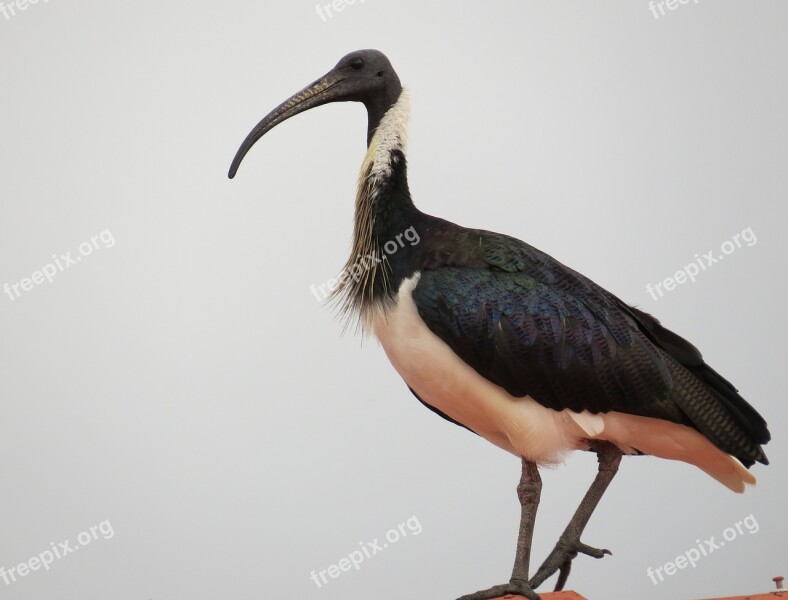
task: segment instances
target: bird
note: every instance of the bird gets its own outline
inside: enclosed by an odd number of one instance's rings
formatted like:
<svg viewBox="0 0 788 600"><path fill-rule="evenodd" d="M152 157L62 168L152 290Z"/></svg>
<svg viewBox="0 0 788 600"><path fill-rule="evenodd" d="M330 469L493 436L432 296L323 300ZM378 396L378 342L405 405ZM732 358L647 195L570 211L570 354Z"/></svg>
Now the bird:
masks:
<svg viewBox="0 0 788 600"><path fill-rule="evenodd" d="M556 591L564 588L574 559L581 554L600 559L611 551L590 546L580 540L584 529L617 471L623 456L646 455L693 464L735 493L756 482L749 469L756 463L769 464L763 447L771 438L766 422L729 381L709 366L696 346L662 325L657 318L623 301L587 277L525 242L503 234L458 225L417 209L409 191L406 152L411 97L388 58L379 50L367 49L348 53L327 73L276 107L253 128L239 147L228 173L233 180L245 155L268 131L301 112L333 102L363 103L368 116L366 145L356 193L351 253L331 297L344 317L355 322L364 334L374 336L413 395L433 413L480 436L520 460L519 500L520 522L513 570L508 582L462 596L459 600L489 600L511 593L538 600L537 587L557 572ZM597 453L598 474L556 544L534 575L530 574L531 546L542 485L539 469L560 464L574 450Z"/></svg>

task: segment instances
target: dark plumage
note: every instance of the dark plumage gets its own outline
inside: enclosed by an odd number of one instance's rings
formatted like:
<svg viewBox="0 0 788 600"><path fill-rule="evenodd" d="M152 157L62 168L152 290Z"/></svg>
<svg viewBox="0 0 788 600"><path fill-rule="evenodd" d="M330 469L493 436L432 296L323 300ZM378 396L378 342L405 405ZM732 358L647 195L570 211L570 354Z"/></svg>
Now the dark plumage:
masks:
<svg viewBox="0 0 788 600"><path fill-rule="evenodd" d="M737 392L736 388L707 365L695 346L661 325L656 318L625 303L589 279L521 240L503 234L468 228L422 213L413 204L407 184L407 160L399 150L393 157L389 183L373 203L374 247L383 257L383 244L411 225L420 233L421 244L404 248L388 259L388 268L381 267L374 274L373 293L349 299L350 309L363 310L362 304L385 297L393 298L402 281L421 271L421 277L412 294L420 315L431 331L480 374L517 397L529 395L549 409L598 412L616 411L666 420L696 428L722 450L737 457L743 464L769 463L761 446L771 439L765 421Z"/></svg>
<svg viewBox="0 0 788 600"><path fill-rule="evenodd" d="M392 363L415 396L436 414L485 438L522 458L522 475L518 493L522 509L515 566L509 583L465 596L460 600L487 600L511 593L539 600L534 590L556 571L560 573L556 589L563 588L573 559L580 553L599 558L610 552L584 545L579 537L616 471L623 453L651 454L696 465L737 493L756 480L743 466L768 462L761 446L771 439L764 419L738 393L734 386L705 364L699 350L650 315L628 305L600 286L527 243L499 233L465 228L419 211L411 201L404 150L409 100L386 56L372 49L348 54L330 72L274 109L249 134L232 162L231 178L253 144L272 127L309 108L336 101L362 101L368 112L367 150L356 197L353 248L334 298L346 316L355 317L378 337ZM565 451L591 449L599 455L599 473L555 548L533 577L528 577L531 539L541 487L537 465L555 463ZM417 236L391 254L385 249L408 230ZM356 271L359 258L367 258L370 266L360 273Z"/></svg>
<svg viewBox="0 0 788 600"><path fill-rule="evenodd" d="M771 439L764 420L737 392L735 388L705 364L697 348L660 325L656 319L626 304L588 279L520 240L488 232L457 228L449 236L457 246L473 250L473 256L456 257L448 253L445 267L425 267L413 295L420 315L429 328L480 374L517 397L528 395L550 409L598 412L616 411L667 420L696 428L720 448L748 464L767 461L761 446Z"/></svg>

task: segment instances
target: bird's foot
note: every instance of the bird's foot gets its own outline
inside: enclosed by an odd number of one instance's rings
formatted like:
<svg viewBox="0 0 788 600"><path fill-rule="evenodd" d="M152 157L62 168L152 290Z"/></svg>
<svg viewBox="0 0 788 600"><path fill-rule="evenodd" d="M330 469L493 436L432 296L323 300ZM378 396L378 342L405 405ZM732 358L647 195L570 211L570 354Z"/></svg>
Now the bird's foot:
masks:
<svg viewBox="0 0 788 600"><path fill-rule="evenodd" d="M578 539L567 539L562 536L550 554L534 575L528 582L531 587L535 589L556 572L560 573L556 584L555 591L562 590L570 573L572 560L579 554L584 554L591 557L599 559L607 555L612 555L612 552L606 549L599 549L586 545Z"/></svg>
<svg viewBox="0 0 788 600"><path fill-rule="evenodd" d="M540 598L527 582L513 578L509 583L501 585L494 586L486 590L479 591L472 594L462 596L459 600L491 600L509 595L517 595L522 596L530 600L540 600Z"/></svg>

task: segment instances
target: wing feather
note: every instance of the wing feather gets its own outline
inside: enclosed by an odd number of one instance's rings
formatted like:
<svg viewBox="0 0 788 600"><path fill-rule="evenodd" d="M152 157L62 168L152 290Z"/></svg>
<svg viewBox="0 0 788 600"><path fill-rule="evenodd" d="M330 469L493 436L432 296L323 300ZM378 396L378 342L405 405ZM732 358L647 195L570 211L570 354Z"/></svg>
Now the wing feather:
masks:
<svg viewBox="0 0 788 600"><path fill-rule="evenodd" d="M762 417L739 395L734 387L705 364L699 351L692 344L662 326L656 318L626 304L590 280L543 253L514 238L477 230L464 230L477 242L480 260L465 266L450 262L424 270L412 294L419 313L431 331L449 345L455 353L480 374L518 398L527 395L551 409L595 413L614 411L662 419L695 427L719 447L749 465L755 460L767 462L760 445L769 441L768 429Z"/></svg>

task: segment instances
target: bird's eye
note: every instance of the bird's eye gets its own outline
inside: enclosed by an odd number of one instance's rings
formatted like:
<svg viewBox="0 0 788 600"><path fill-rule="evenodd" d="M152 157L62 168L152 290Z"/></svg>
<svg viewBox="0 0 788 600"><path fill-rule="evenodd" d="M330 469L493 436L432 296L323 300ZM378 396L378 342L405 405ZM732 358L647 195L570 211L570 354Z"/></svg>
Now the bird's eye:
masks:
<svg viewBox="0 0 788 600"><path fill-rule="evenodd" d="M355 70L359 70L363 68L364 64L364 61L360 58L355 58L351 60L350 64L351 68Z"/></svg>

